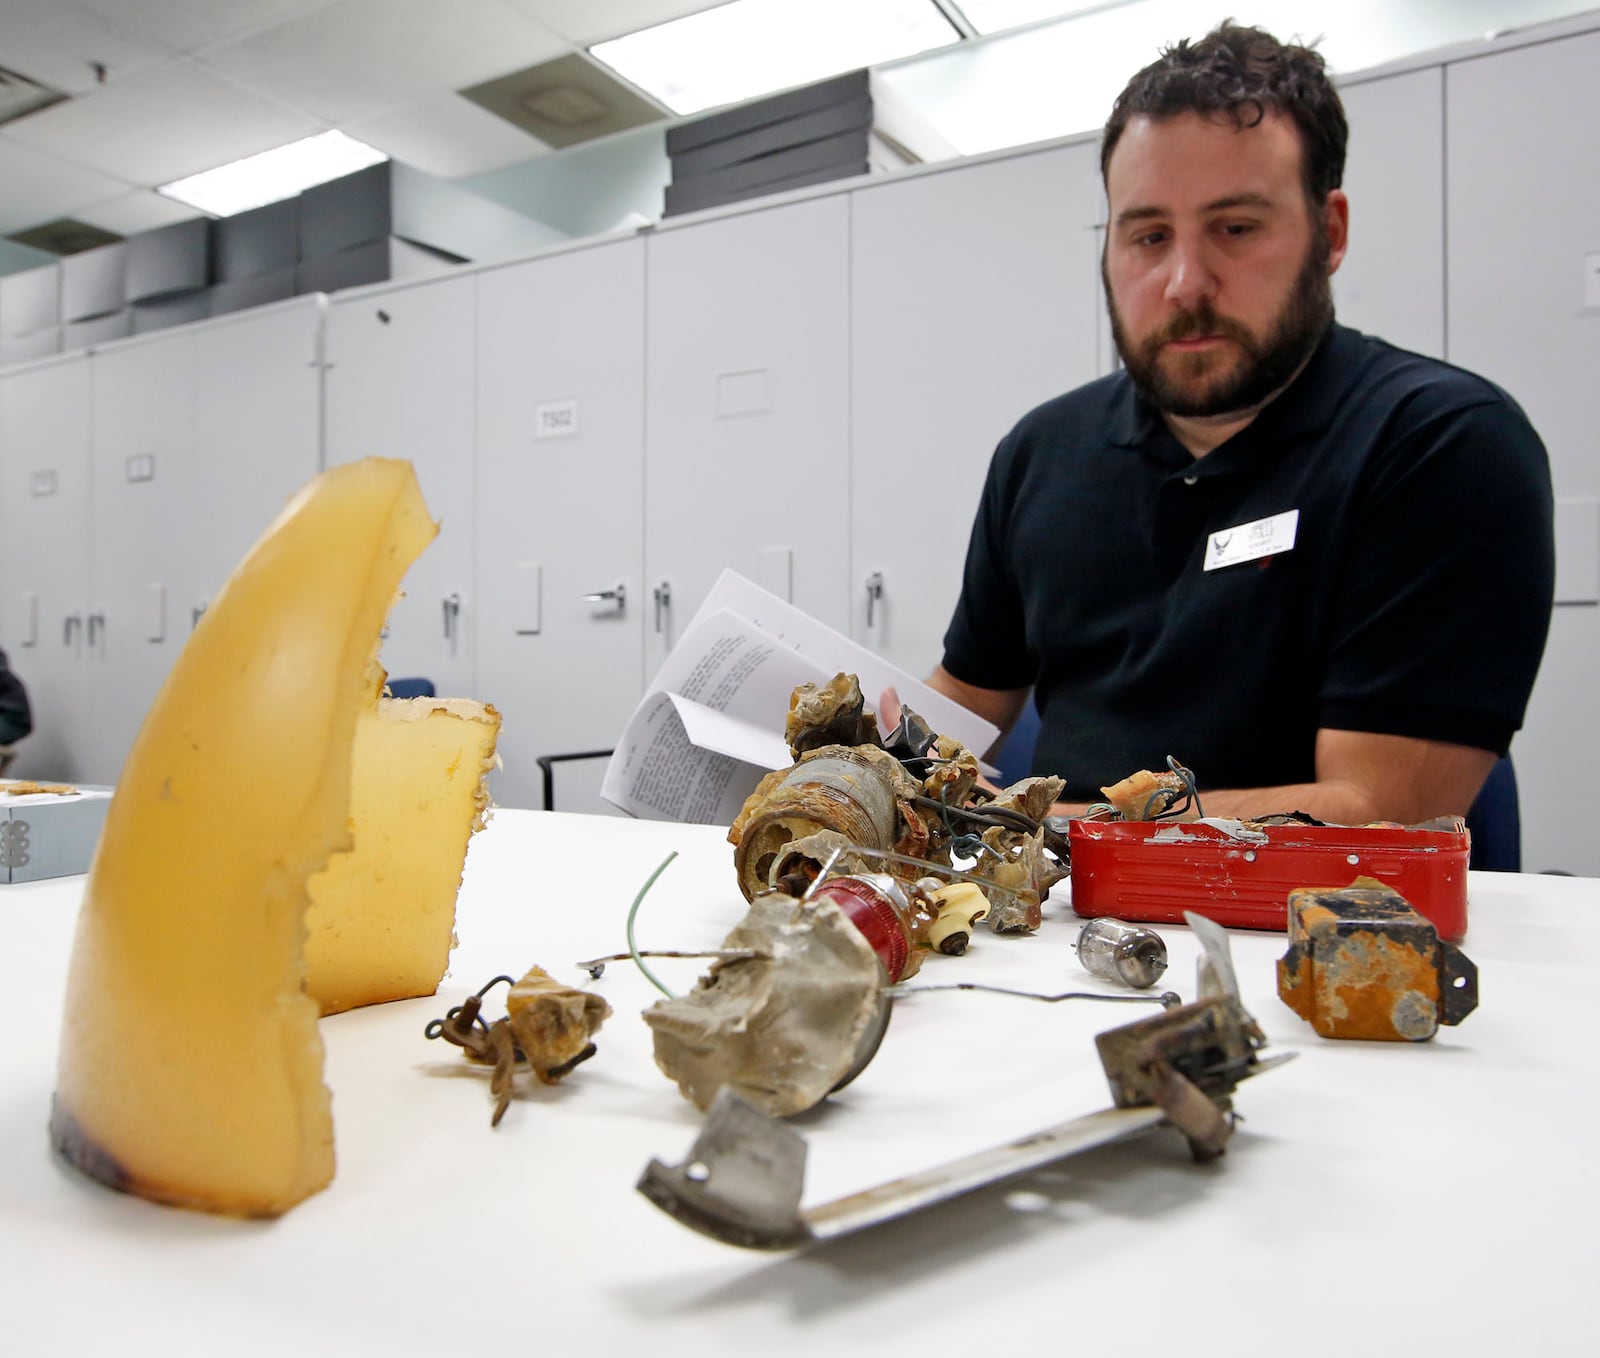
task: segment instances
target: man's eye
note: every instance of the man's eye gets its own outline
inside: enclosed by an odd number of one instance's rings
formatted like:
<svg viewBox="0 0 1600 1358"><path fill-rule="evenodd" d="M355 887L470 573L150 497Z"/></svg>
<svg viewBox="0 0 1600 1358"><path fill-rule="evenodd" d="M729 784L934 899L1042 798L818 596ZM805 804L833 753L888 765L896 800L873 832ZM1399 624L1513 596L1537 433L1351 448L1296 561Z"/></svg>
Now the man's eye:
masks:
<svg viewBox="0 0 1600 1358"><path fill-rule="evenodd" d="M1146 247L1160 244L1166 239L1165 231L1153 230L1136 236L1133 243L1137 246Z"/></svg>
<svg viewBox="0 0 1600 1358"><path fill-rule="evenodd" d="M1222 223L1221 229L1224 234L1231 237L1242 237L1254 231L1256 227L1255 223L1241 222Z"/></svg>

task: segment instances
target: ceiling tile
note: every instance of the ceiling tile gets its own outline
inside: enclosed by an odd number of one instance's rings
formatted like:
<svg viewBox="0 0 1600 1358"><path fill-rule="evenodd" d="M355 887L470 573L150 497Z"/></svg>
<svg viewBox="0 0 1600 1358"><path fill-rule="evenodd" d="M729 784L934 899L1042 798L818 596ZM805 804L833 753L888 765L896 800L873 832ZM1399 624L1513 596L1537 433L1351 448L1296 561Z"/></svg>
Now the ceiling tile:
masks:
<svg viewBox="0 0 1600 1358"><path fill-rule="evenodd" d="M565 50L565 44L551 32L497 0L342 0L243 39L209 49L204 59L216 69L267 96L340 124L406 107L428 98L550 57Z"/></svg>
<svg viewBox="0 0 1600 1358"><path fill-rule="evenodd" d="M126 191L128 185L120 180L58 159L18 143L9 136L0 134L0 184L5 185L0 197L0 234L9 234L64 215L76 215L84 205Z"/></svg>
<svg viewBox="0 0 1600 1358"><path fill-rule="evenodd" d="M617 37L723 4L728 0L504 0L510 7L536 20L575 44L582 46Z"/></svg>
<svg viewBox="0 0 1600 1358"><path fill-rule="evenodd" d="M399 111L345 125L344 130L401 162L440 177L457 178L504 168L548 152L548 146L454 93L425 100Z"/></svg>
<svg viewBox="0 0 1600 1358"><path fill-rule="evenodd" d="M100 82L92 63L105 65L110 83L172 57L172 49L109 24L101 16L66 0L4 0L4 39L0 46L0 64L36 81L72 95L96 89Z"/></svg>
<svg viewBox="0 0 1600 1358"><path fill-rule="evenodd" d="M81 7L96 12L119 30L161 43L176 51L187 52L216 41L243 35L316 7L328 4L334 0L75 0Z"/></svg>
<svg viewBox="0 0 1600 1358"><path fill-rule="evenodd" d="M179 57L164 67L147 71L7 125L6 134L25 145L115 174L137 186L149 187L210 168L324 130L320 122L270 103Z"/></svg>
<svg viewBox="0 0 1600 1358"><path fill-rule="evenodd" d="M200 216L194 208L153 192L141 190L106 200L78 210L75 215L78 219L122 235L129 235Z"/></svg>

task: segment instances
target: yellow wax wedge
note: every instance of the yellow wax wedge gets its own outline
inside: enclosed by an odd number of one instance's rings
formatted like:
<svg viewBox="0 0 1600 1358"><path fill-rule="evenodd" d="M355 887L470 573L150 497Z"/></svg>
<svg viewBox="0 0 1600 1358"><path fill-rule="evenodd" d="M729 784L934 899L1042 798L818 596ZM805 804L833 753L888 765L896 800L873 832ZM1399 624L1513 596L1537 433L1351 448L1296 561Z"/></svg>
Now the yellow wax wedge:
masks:
<svg viewBox="0 0 1600 1358"><path fill-rule="evenodd" d="M245 1216L275 1216L326 1185L334 1174L333 1133L315 1002L304 993L303 947L308 878L350 843L352 758L358 716L374 704L383 677L375 662L379 633L404 572L435 534L409 463L374 459L329 469L296 496L241 563L196 628L144 722L118 783L85 891L70 968L50 1135L57 1148L77 1167L114 1187L168 1203Z"/></svg>
<svg viewBox="0 0 1600 1358"><path fill-rule="evenodd" d="M455 905L470 833L482 827L489 803L486 776L492 768L500 717L493 707L462 699L384 699L362 712L357 725L351 805L355 848L337 855L308 883L312 904L306 916L307 990L325 1015L377 1002L435 994L454 942Z"/></svg>

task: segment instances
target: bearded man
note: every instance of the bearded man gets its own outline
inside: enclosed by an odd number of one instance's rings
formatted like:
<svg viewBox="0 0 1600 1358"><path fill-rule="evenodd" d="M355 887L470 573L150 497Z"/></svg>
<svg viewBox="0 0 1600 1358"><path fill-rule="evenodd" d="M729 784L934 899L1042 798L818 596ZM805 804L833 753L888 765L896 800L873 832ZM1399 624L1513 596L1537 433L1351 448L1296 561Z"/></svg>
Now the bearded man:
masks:
<svg viewBox="0 0 1600 1358"><path fill-rule="evenodd" d="M1098 797L1098 787L1176 755L1198 774L1207 814L1256 815L1295 808L1344 824L1464 813L1522 719L1544 646L1553 594L1552 494L1546 452L1517 405L1489 381L1334 324L1329 278L1346 254L1349 206L1341 187L1347 129L1342 107L1317 53L1233 24L1167 50L1119 95L1105 130L1101 166L1110 210L1102 268L1122 369L1028 413L996 449L973 530L963 585L932 685L1008 729L1032 690L1042 720L1033 769L1065 778L1068 811Z"/></svg>

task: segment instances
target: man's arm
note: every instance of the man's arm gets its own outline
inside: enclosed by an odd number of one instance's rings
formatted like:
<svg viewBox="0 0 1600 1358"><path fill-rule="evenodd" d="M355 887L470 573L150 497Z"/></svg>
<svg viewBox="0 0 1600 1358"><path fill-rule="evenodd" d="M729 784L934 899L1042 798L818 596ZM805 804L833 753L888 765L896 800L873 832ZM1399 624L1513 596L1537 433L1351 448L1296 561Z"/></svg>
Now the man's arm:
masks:
<svg viewBox="0 0 1600 1358"><path fill-rule="evenodd" d="M1381 820L1410 825L1444 815L1466 815L1498 757L1490 751L1443 742L1374 733L1321 729L1315 746L1316 782L1248 789L1199 790L1206 816L1246 818L1299 810L1329 823L1359 825ZM1057 803L1051 808L1054 815L1082 815L1085 804Z"/></svg>
<svg viewBox="0 0 1600 1358"><path fill-rule="evenodd" d="M1496 761L1495 753L1474 747L1401 736L1323 728L1316 736L1314 782L1252 789L1199 790L1207 815L1247 817L1299 810L1331 823L1358 825L1383 820L1412 824L1443 815L1465 815ZM927 678L928 685L1002 728L997 750L1027 700L1028 690L994 690L977 687L956 678L940 666ZM1087 804L1058 802L1051 808L1054 815L1082 815Z"/></svg>
<svg viewBox="0 0 1600 1358"><path fill-rule="evenodd" d="M1030 689L997 690L978 687L958 679L939 665L926 681L929 686L1000 728L1000 734L984 757L992 757L1004 743L1007 735L1021 713L1028 697Z"/></svg>
<svg viewBox="0 0 1600 1358"><path fill-rule="evenodd" d="M1328 822L1362 824L1383 819L1408 825L1446 814L1465 815L1497 759L1494 753L1473 747L1400 736L1324 728L1318 732L1315 749L1316 782L1267 788L1209 791L1201 787L1201 800L1208 815L1247 816L1301 810Z"/></svg>

